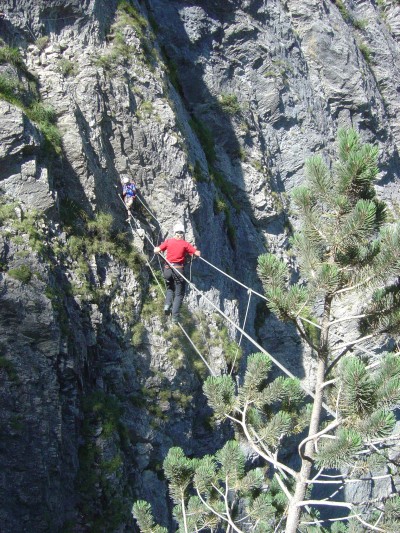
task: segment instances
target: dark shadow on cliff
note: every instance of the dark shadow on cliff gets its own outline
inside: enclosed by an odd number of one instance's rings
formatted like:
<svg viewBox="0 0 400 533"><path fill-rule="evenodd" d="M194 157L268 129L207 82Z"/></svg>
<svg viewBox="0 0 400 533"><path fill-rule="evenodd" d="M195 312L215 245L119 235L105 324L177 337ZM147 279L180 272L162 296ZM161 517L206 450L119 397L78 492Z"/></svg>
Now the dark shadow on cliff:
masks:
<svg viewBox="0 0 400 533"><path fill-rule="evenodd" d="M162 49L170 80L189 114L189 125L202 147L208 168L205 176L199 161L191 161L199 195L209 202L209 193L213 191L213 221L201 207L198 212L190 213L197 229L205 238L199 243L203 256L227 273L262 293L261 285L254 286L254 274L256 270L258 256L266 250L258 246L253 247L247 238L251 232L259 234L261 225L255 220L251 203L246 191L242 162L245 147L251 148L253 140L249 133L244 133L239 140L236 132L250 120L250 126L257 134L257 141L265 153L267 147L258 118L251 110L246 118L240 102L231 94L226 94L241 58L234 64L226 61L223 50L225 28L235 21L235 10L242 6L240 2L226 0L222 2L194 0L188 3L178 0L166 2L162 0L140 0L149 13L149 17ZM238 300L239 324L243 325L248 301L246 290L223 277L204 263L197 261L193 270L196 286L203 291L208 291L214 287L217 279L221 295L220 306L224 310L225 299ZM206 14L208 23L198 30L201 36L193 43L185 26L183 10L188 5L203 10ZM225 82L226 92L221 88L221 94L212 94L205 81L205 65L212 65L215 56L225 58L225 72L218 71L217 76ZM295 332L286 332L284 337L288 339L297 377L305 377L302 362L302 348ZM283 354L285 350L282 338L265 335L259 337L273 354L273 347ZM253 322L257 320L256 305L260 298L254 297L251 303L246 330L253 331ZM218 243L207 240L208 227L211 223L221 228L221 237ZM274 223L276 232L282 231L287 216L282 212ZM279 192L284 192L284 187L278 175L271 179L272 187ZM243 345L247 353L256 351L249 341L244 340ZM245 235L236 229L245 222L250 231ZM290 128L292 122L277 123L276 127ZM259 22L266 23L268 14L257 15ZM221 256L230 256L230 261L221 262ZM254 14L261 5L261 1L254 7ZM218 250L224 246L224 254ZM272 324L270 330L277 329ZM253 32L260 31L254 27Z"/></svg>

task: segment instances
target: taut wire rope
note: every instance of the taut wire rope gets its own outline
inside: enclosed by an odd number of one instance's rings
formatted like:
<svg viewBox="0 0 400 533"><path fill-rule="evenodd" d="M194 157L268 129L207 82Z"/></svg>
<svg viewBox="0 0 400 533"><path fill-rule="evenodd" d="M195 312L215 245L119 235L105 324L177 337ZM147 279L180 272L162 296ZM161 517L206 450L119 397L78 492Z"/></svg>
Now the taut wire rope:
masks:
<svg viewBox="0 0 400 533"><path fill-rule="evenodd" d="M179 322L178 325L194 349L208 369L210 371L211 375L215 376L216 375L192 340L183 327ZM146 257L146 263L150 270L153 276L163 295L165 298L165 293L161 285L158 280L156 275L150 263ZM130 212L129 214L128 223L129 223L132 233L138 229L134 229L131 223L131 218L134 218ZM148 237L149 241L154 248L154 245Z"/></svg>
<svg viewBox="0 0 400 533"><path fill-rule="evenodd" d="M244 288L248 291L250 291L257 296L268 302L266 296L256 291L252 288L246 285L217 267L207 260L200 256L200 260L201 260L225 276ZM370 356L375 357L376 354L366 349L361 346L357 346L357 349L365 353ZM321 326L303 317L299 317L302 321L321 329ZM334 332L331 332L335 337L345 343L347 342L343 337ZM156 221L161 228L160 223L154 215L144 206L151 215ZM144 205L142 201L142 205Z"/></svg>
<svg viewBox="0 0 400 533"><path fill-rule="evenodd" d="M243 336L243 334L241 333L238 344L233 363L232 364L230 372L230 376L233 372L234 367L238 355L241 343ZM242 329L244 330L247 320L248 313L250 305L251 296L251 292L252 291L248 290L249 297L248 299L246 311L243 323Z"/></svg>

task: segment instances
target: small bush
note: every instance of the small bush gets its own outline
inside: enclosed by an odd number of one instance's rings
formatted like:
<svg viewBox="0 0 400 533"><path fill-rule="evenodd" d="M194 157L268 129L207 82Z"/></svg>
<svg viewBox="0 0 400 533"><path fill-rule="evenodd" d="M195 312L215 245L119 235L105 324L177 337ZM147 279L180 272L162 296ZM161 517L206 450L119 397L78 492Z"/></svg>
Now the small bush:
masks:
<svg viewBox="0 0 400 533"><path fill-rule="evenodd" d="M133 347L137 348L138 347L142 344L145 331L145 329L144 325L140 322L133 326L132 331L131 343Z"/></svg>
<svg viewBox="0 0 400 533"><path fill-rule="evenodd" d="M61 135L56 125L56 115L54 109L50 106L44 104L36 100L27 106L23 101L32 101L32 96L28 93L20 82L15 78L0 75L0 98L1 98L22 109L31 121L35 122L48 144L57 154L61 154Z"/></svg>
<svg viewBox="0 0 400 533"><path fill-rule="evenodd" d="M368 25L368 21L364 19L353 19L352 22L353 26L357 29L360 30L364 30Z"/></svg>
<svg viewBox="0 0 400 533"><path fill-rule="evenodd" d="M16 77L11 77L0 74L0 98L7 101L12 104L22 107L22 95L23 87Z"/></svg>
<svg viewBox="0 0 400 533"><path fill-rule="evenodd" d="M89 231L92 235L97 237L101 240L105 241L107 240L111 240L112 227L113 223L113 219L111 214L101 212L96 214L94 219L88 221L87 226Z"/></svg>
<svg viewBox="0 0 400 533"><path fill-rule="evenodd" d="M143 101L138 110L136 114L140 121L144 116L148 117L152 115L154 108L152 102L148 101Z"/></svg>
<svg viewBox="0 0 400 533"><path fill-rule="evenodd" d="M130 4L127 0L119 0L117 10L119 17L119 19L116 25L117 27L120 25L128 25L134 28L137 32L139 36L143 36L144 31L148 28L148 23L146 19L136 10L134 6Z"/></svg>
<svg viewBox="0 0 400 533"><path fill-rule="evenodd" d="M360 42L359 45L360 52L361 52L367 64L370 64L372 61L372 56L371 51L368 46L364 43Z"/></svg>
<svg viewBox="0 0 400 533"><path fill-rule="evenodd" d="M201 121L194 117L192 117L189 122L190 126L196 134L201 144L207 160L208 164L211 166L214 162L216 158L215 143L213 135L210 129L207 128Z"/></svg>
<svg viewBox="0 0 400 533"><path fill-rule="evenodd" d="M13 48L8 46L4 46L0 48L0 64L4 63L8 63L13 65L23 70L26 70L26 67L20 52L17 48Z"/></svg>
<svg viewBox="0 0 400 533"><path fill-rule="evenodd" d="M12 220L16 219L17 216L15 210L16 204L14 203L6 203L6 201L2 198L0 198L0 225L3 225L6 220Z"/></svg>
<svg viewBox="0 0 400 533"><path fill-rule="evenodd" d="M343 19L347 22L351 21L351 17L347 9L344 4L343 0L334 0L334 2L338 8L341 14Z"/></svg>
<svg viewBox="0 0 400 533"><path fill-rule="evenodd" d="M220 107L221 107L222 111L230 115L236 115L241 112L241 108L236 95L232 94L222 94L218 99Z"/></svg>
<svg viewBox="0 0 400 533"><path fill-rule="evenodd" d="M77 74L77 68L76 64L71 61L71 60L63 58L58 63L58 71L65 77L73 76Z"/></svg>
<svg viewBox="0 0 400 533"><path fill-rule="evenodd" d="M214 199L214 213L219 213L226 212L228 209L227 203L222 199L219 197L218 197Z"/></svg>
<svg viewBox="0 0 400 533"><path fill-rule="evenodd" d="M207 181L207 180L203 174L201 166L199 161L197 159L194 165L195 166L191 166L190 169L191 172L195 181L198 182L203 182Z"/></svg>
<svg viewBox="0 0 400 533"><path fill-rule="evenodd" d="M14 269L10 269L8 272L9 276L25 284L29 283L32 277L32 273L30 269L27 265L20 265L22 266Z"/></svg>
<svg viewBox="0 0 400 533"><path fill-rule="evenodd" d="M56 124L56 113L54 109L50 106L44 104L40 102L34 102L27 111L29 118L33 121L38 123L39 125L44 123L49 124Z"/></svg>
<svg viewBox="0 0 400 533"><path fill-rule="evenodd" d="M49 37L47 36L41 36L43 37L39 37L35 42L35 44L40 51L41 49L41 51L45 49L49 42Z"/></svg>

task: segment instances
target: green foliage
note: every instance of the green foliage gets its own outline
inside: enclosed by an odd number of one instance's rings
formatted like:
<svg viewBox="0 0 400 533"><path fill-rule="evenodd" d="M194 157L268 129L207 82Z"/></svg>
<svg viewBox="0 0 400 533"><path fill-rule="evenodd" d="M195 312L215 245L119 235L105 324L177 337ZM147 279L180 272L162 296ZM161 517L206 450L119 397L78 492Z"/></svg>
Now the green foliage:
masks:
<svg viewBox="0 0 400 533"><path fill-rule="evenodd" d="M237 96L233 94L222 94L218 99L219 105L223 112L228 114L232 116L240 114L241 110L240 104L239 104Z"/></svg>
<svg viewBox="0 0 400 533"><path fill-rule="evenodd" d="M400 284L395 284L384 288L377 289L373 294L371 300L366 308L367 316L360 321L360 330L364 335L372 330L391 333L396 333L400 327Z"/></svg>
<svg viewBox="0 0 400 533"><path fill-rule="evenodd" d="M361 41L358 45L359 49L363 56L367 64L370 64L372 61L372 54L370 49L366 43L362 42Z"/></svg>
<svg viewBox="0 0 400 533"><path fill-rule="evenodd" d="M87 421L94 430L99 426L102 428L102 436L105 438L110 438L113 434L119 430L120 424L120 418L122 414L122 409L118 400L114 396L107 395L100 391L98 391L84 398L83 403L83 408L85 415Z"/></svg>
<svg viewBox="0 0 400 533"><path fill-rule="evenodd" d="M136 324L135 324L132 329L132 333L131 342L132 346L136 347L136 348L140 346L143 342L144 335L146 330L144 325L140 322Z"/></svg>
<svg viewBox="0 0 400 533"><path fill-rule="evenodd" d="M176 504L180 504L185 492L191 481L191 478L193 474L193 468L190 459L186 458L181 448L175 447L170 449L164 461L163 466L164 472L169 481L169 489L173 499Z"/></svg>
<svg viewBox="0 0 400 533"><path fill-rule="evenodd" d="M16 213L15 208L18 205L7 198L3 196L0 196L0 226L2 226L6 221L10 221L15 220L17 216Z"/></svg>
<svg viewBox="0 0 400 533"><path fill-rule="evenodd" d="M191 167L191 172L195 181L201 183L199 182L204 182L208 180L206 178L203 174L199 160L196 159L195 163L193 167Z"/></svg>
<svg viewBox="0 0 400 533"><path fill-rule="evenodd" d="M215 145L215 141L212 133L210 129L203 124L200 120L193 116L190 120L189 123L199 140L201 144L209 166L212 166L214 163L216 158Z"/></svg>
<svg viewBox="0 0 400 533"><path fill-rule="evenodd" d="M109 448L108 441L114 449L123 443L124 428L121 422L122 408L117 399L113 396L105 394L101 391L96 391L83 398L82 404L84 416L82 430L83 442L79 450L79 469L77 477L77 489L80 493L79 510L85 517L87 523L92 531L114 531L124 522L128 519L129 508L128 503L123 496L121 482L115 483L114 478L119 478L123 472L122 456L120 452L115 453L111 458L103 453Z"/></svg>
<svg viewBox="0 0 400 533"><path fill-rule="evenodd" d="M254 401L255 399L254 395L258 394L262 386L267 378L272 366L272 363L270 359L266 354L259 352L260 353L251 354L247 360L247 366L244 378L244 382L241 390L244 400L249 401Z"/></svg>
<svg viewBox="0 0 400 533"><path fill-rule="evenodd" d="M143 32L148 28L148 23L146 19L141 15L131 3L126 0L119 0L117 10L120 19L117 24L122 25L128 25L134 28L140 36L143 36Z"/></svg>
<svg viewBox="0 0 400 533"><path fill-rule="evenodd" d="M36 39L35 44L41 51L45 49L47 46L49 42L49 37L47 36L43 36Z"/></svg>
<svg viewBox="0 0 400 533"><path fill-rule="evenodd" d="M0 97L14 105L20 107L30 120L36 123L39 129L44 136L47 147L55 151L56 155L61 153L61 135L55 123L56 119L55 112L48 106L39 101L37 91L33 94L20 83L17 77L13 78L5 75L0 75ZM18 49L5 46L0 49L0 63L6 62L12 64L28 76L32 77L28 72Z"/></svg>
<svg viewBox="0 0 400 533"><path fill-rule="evenodd" d="M164 60L168 75L168 78L176 91L179 95L183 95L183 92L179 77L179 69L177 65L168 55L167 50L165 46L163 46L162 49Z"/></svg>
<svg viewBox="0 0 400 533"><path fill-rule="evenodd" d="M289 275L289 273L287 265L281 261L273 254L266 254L259 256L257 272L265 288L266 287L271 287L271 289L283 290L286 286Z"/></svg>
<svg viewBox="0 0 400 533"><path fill-rule="evenodd" d="M3 370L7 373L8 376L11 381L18 381L18 376L16 368L13 362L9 359L4 356L0 356L0 371Z"/></svg>
<svg viewBox="0 0 400 533"><path fill-rule="evenodd" d="M23 91L23 86L16 77L11 77L1 74L0 77L0 98L7 101L12 104L22 106L20 93Z"/></svg>
<svg viewBox="0 0 400 533"><path fill-rule="evenodd" d="M17 79L10 78L0 75L0 97L14 105L21 107L29 119L36 123L39 129L43 135L49 147L53 148L57 154L61 154L61 135L55 123L56 118L54 110L50 107L38 101L34 101L29 105L24 105L24 89Z"/></svg>
<svg viewBox="0 0 400 533"><path fill-rule="evenodd" d="M371 411L374 406L374 385L372 381L370 373L363 362L358 358L353 355L342 360L339 370L339 381L341 385L341 392L340 396L341 408L345 415L356 415L361 416Z"/></svg>
<svg viewBox="0 0 400 533"><path fill-rule="evenodd" d="M264 531L263 527L276 527L280 516L288 503L280 486L272 481L268 487L265 468L257 468L246 471L244 454L238 440L228 441L214 456L206 456L200 459L188 459L181 448L171 448L164 463L164 471L169 483L169 489L175 504L174 515L182 528L185 520L189 531L198 531L202 528L211 528L224 527L224 520L235 522L240 501L245 509L251 524L255 527L255 531ZM237 389L234 381L230 375L209 376L204 384L204 392L217 420L222 421L229 417L237 422L240 427L247 427L258 444L273 450L285 435L291 433L296 419L296 411L302 405L303 393L297 380L283 378L267 381L272 362L264 353L250 355L243 385ZM281 403L279 412L273 413L270 406ZM148 527L155 527L151 517L147 517ZM229 502L229 516L225 502L225 495ZM144 508L150 511L148 505Z"/></svg>
<svg viewBox="0 0 400 533"><path fill-rule="evenodd" d="M142 258L128 239L127 235L115 231L112 215L101 212L96 214L93 219L89 218L78 205L73 202L65 201L62 205L61 214L69 234L65 248L61 249L61 255L67 254L76 262L75 271L81 280L81 286L75 288L75 292L90 300L102 298L105 293L103 289L93 285L91 273L91 260L93 255L101 255L115 258L138 274L140 274L142 263Z"/></svg>
<svg viewBox="0 0 400 533"><path fill-rule="evenodd" d="M364 19L353 19L352 22L353 26L357 29L359 30L363 30L367 28L368 24L368 20Z"/></svg>
<svg viewBox="0 0 400 533"><path fill-rule="evenodd" d="M350 22L351 21L351 17L343 1L344 0L334 0L334 2L338 8L343 18L346 22Z"/></svg>
<svg viewBox="0 0 400 533"><path fill-rule="evenodd" d="M362 435L371 438L377 439L387 437L392 434L394 428L396 423L396 420L393 412L382 409L378 409L362 420L358 427Z"/></svg>
<svg viewBox="0 0 400 533"><path fill-rule="evenodd" d="M209 405L213 409L215 418L221 421L225 419L227 415L231 413L234 407L235 401L235 386L232 377L228 375L218 376L219 377L209 376L204 383L204 392L208 400Z"/></svg>
<svg viewBox="0 0 400 533"><path fill-rule="evenodd" d="M149 117L153 114L154 110L154 107L151 101L143 101L140 106L136 113L139 119L143 119L145 117Z"/></svg>
<svg viewBox="0 0 400 533"><path fill-rule="evenodd" d="M58 61L58 70L62 75L64 78L75 76L78 72L76 63L75 63L68 59L64 58L63 58Z"/></svg>
<svg viewBox="0 0 400 533"><path fill-rule="evenodd" d="M113 71L118 66L130 61L133 57L138 58L147 64L151 68L158 57L154 47L153 38L147 21L133 5L126 0L120 0L117 9L117 20L112 26L112 32L110 36L112 43L111 47L107 53L94 59L94 64L106 71ZM132 28L140 39L141 48L139 54L135 46L127 44L126 39L126 32L127 28Z"/></svg>
<svg viewBox="0 0 400 533"><path fill-rule="evenodd" d="M8 275L13 278L25 284L29 283L32 277L32 272L29 266L24 264L19 267L12 269L8 270Z"/></svg>
<svg viewBox="0 0 400 533"><path fill-rule="evenodd" d="M324 440L320 446L319 450L316 456L316 463L319 468L339 468L352 465L354 461L354 455L362 449L362 438L360 434L350 429L340 429L337 434L336 438L333 440Z"/></svg>
<svg viewBox="0 0 400 533"><path fill-rule="evenodd" d="M143 533L167 533L167 529L161 527L155 524L152 514L152 512L150 504L142 500L139 500L133 504L132 513L137 522L140 529Z"/></svg>
<svg viewBox="0 0 400 533"><path fill-rule="evenodd" d="M17 48L13 48L8 46L2 46L0 49L0 64L8 63L22 70L26 70L25 64L20 52Z"/></svg>
<svg viewBox="0 0 400 533"><path fill-rule="evenodd" d="M55 110L50 106L44 104L40 102L34 102L27 112L28 115L31 120L39 124L39 125L43 124L54 125L57 121Z"/></svg>
<svg viewBox="0 0 400 533"><path fill-rule="evenodd" d="M355 356L342 358L338 371L335 365L346 352L346 348L331 364L329 319L333 303L342 293L385 285L374 293L372 305L367 310L361 327L366 332L377 326L394 331L400 322L398 290L395 285L387 286L400 272L400 224L384 225L386 218L386 207L376 196L374 182L378 174L378 147L362 143L357 131L343 129L338 131L338 149L339 159L331 171L321 156L315 156L306 162L307 181L294 191L292 197L300 228L291 239L292 249L300 268L300 282L291 283L291 274L286 264L270 254L260 256L257 269L268 301L268 306L280 319L291 320L315 353L319 366L333 373L335 386L326 386L327 375L316 374L315 389L330 393L324 397L339 411L338 427L319 437L311 434L315 448L314 465L320 469L352 467L351 472L365 470L367 463L372 466L373 453L358 455L365 443L388 437L393 431L395 420L392 410L399 402L399 369L393 358L383 356L381 369L373 371L367 367L368 363ZM295 406L296 398L290 398L288 407L279 390L285 389L277 380L258 391L258 380L253 376L249 381L254 383L252 409L248 409L248 420L257 438L269 451L280 445L278 435L297 433L312 422L318 424L317 434L324 427L317 412L295 407L295 417L290 408ZM278 417L272 413L271 399L281 397L285 410L280 409ZM307 483L297 482L296 494L303 490L301 500L306 499ZM318 320L314 309L324 310ZM313 451L308 440L306 447L312 457ZM335 2L339 7L345 9L343 2ZM311 467L307 476L314 476Z"/></svg>

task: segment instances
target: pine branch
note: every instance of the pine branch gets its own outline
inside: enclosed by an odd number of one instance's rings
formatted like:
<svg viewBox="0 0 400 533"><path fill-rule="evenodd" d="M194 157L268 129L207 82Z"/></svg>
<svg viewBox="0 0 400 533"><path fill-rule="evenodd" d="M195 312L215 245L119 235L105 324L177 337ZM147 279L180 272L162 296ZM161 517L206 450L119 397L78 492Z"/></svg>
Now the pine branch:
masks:
<svg viewBox="0 0 400 533"><path fill-rule="evenodd" d="M297 503L297 506L300 507L308 505L318 505L323 506L340 507L347 508L351 510L353 509L354 505L350 503L329 501L321 500L305 500ZM384 533L388 533L387 530L376 527L362 519L361 515L351 515L351 517L354 517L370 530L379 532ZM369 502L363 502L365 504Z"/></svg>
<svg viewBox="0 0 400 533"><path fill-rule="evenodd" d="M246 404L243 409L242 421L239 423L242 428L249 443L252 448L258 455L264 459L275 468L277 468L285 472L294 477L298 474L293 470L282 463L278 461L270 454L265 453L259 446L257 446L254 440L250 434L247 425L246 420L246 416L248 405ZM255 431L253 430L257 439L259 439L259 437Z"/></svg>
<svg viewBox="0 0 400 533"><path fill-rule="evenodd" d="M337 427L342 423L342 421L336 420L332 422L322 430L319 432L313 435L311 435L302 440L298 447L299 454L303 460L305 457L303 454L303 448L307 442L311 440L315 440L336 428Z"/></svg>

